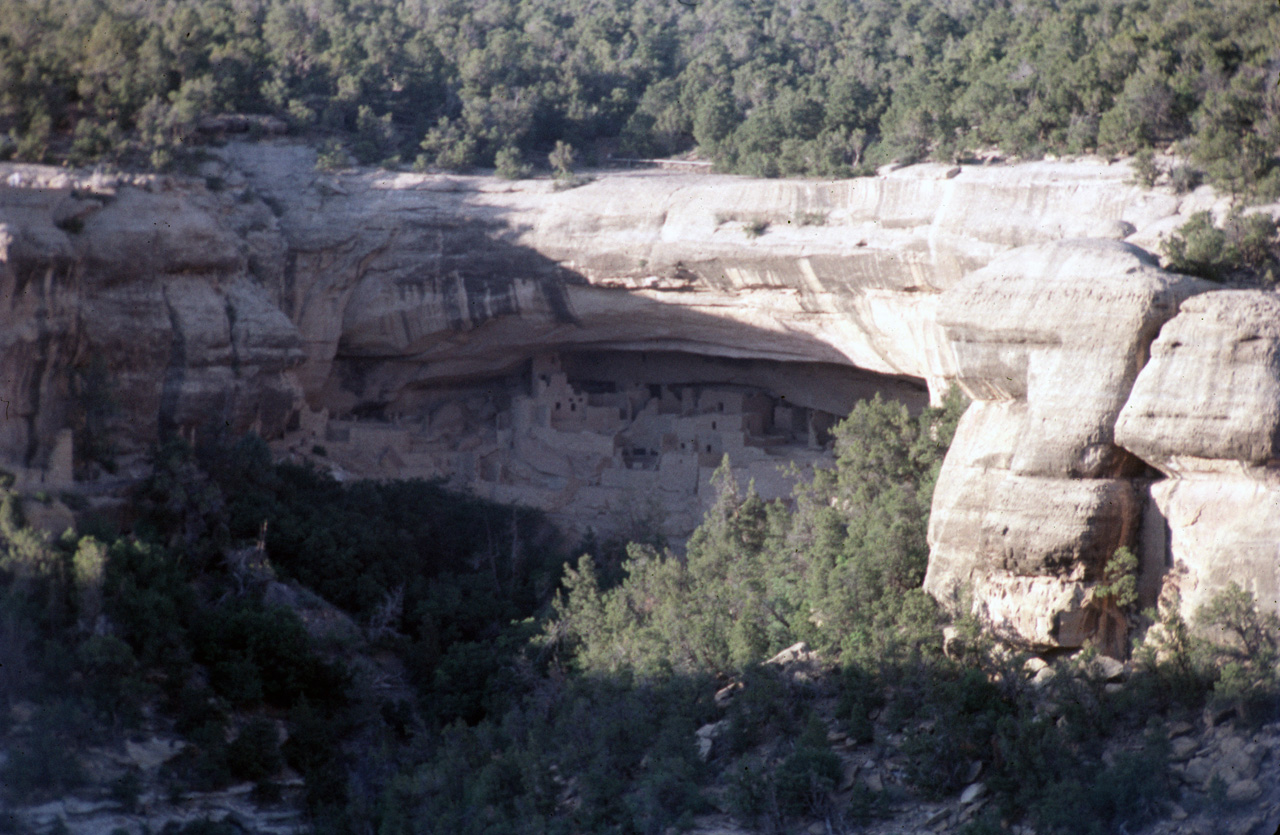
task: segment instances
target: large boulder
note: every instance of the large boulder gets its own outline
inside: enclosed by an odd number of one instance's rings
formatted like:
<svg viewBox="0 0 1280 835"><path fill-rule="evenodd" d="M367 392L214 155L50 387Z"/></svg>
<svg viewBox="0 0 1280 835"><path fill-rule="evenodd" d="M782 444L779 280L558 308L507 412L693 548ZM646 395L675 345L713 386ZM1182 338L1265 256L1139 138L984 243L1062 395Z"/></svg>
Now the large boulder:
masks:
<svg viewBox="0 0 1280 835"><path fill-rule="evenodd" d="M1187 301L1151 347L1151 359L1142 372L1115 428L1121 444L1171 477L1202 473L1248 472L1263 480L1280 461L1280 296L1268 291L1223 290L1205 293Z"/></svg>
<svg viewBox="0 0 1280 835"><path fill-rule="evenodd" d="M1253 592L1265 607L1280 611L1280 371L1280 298L1270 291L1219 290L1185 301L1178 316L1169 322L1151 348L1151 360L1141 372L1116 426L1117 441L1169 477L1152 486L1152 496L1168 530L1166 592L1176 592L1184 615L1192 619L1197 609L1232 581Z"/></svg>
<svg viewBox="0 0 1280 835"><path fill-rule="evenodd" d="M1117 241L1084 240L1055 242L1016 250L967 276L941 297L939 319L955 352L956 380L975 401L962 419L936 488L930 527L931 559L924 587L950 605L970 604L1003 633L1038 646L1080 646L1101 626L1097 612L1089 613L1090 591L1117 548L1135 546L1142 525L1144 464L1115 442L1114 425L1161 326L1175 315L1182 300L1206 288L1205 282L1161 271L1148 253Z"/></svg>

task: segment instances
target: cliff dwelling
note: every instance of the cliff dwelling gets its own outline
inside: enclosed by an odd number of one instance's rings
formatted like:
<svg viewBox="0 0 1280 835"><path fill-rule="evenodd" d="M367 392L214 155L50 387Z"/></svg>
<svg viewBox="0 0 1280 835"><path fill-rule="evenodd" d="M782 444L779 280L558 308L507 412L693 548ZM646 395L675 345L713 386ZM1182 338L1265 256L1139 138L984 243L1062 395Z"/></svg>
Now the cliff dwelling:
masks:
<svg viewBox="0 0 1280 835"><path fill-rule="evenodd" d="M679 351L571 351L536 354L508 375L402 392L393 404L364 404L344 414L309 413L298 430L280 441L278 451L328 467L339 478L435 478L488 498L543 508L571 534L626 535L643 526L655 526L676 547L691 533L714 498L709 479L727 455L742 486L752 483L764 499L789 498L796 478L831 457L833 427L859 400L881 393L917 411L929 402L923 381L874 374L841 365L698 356Z"/></svg>
<svg viewBox="0 0 1280 835"><path fill-rule="evenodd" d="M212 422L232 433L257 432L280 454L307 460L343 479L440 478L475 495L542 508L566 532L626 537L658 530L675 546L696 526L713 497L707 480L727 453L739 479L769 498L789 496L792 482L779 468L822 466L835 421L875 392L918 408L956 382L972 399L933 499L927 592L950 602L966 587L992 622L1036 645L1061 646L1099 569L1120 545L1142 551L1147 599L1176 584L1187 617L1230 580L1247 577L1260 597L1275 599L1275 368L1255 346L1274 342L1275 299L1162 270L1154 254L1163 238L1217 199L1134 187L1129 166L1098 160L994 166L923 164L839 182L617 172L570 190L541 181L361 170L316 173L314 153L301 146L230 143L207 165L225 187L212 192L196 181L88 177L25 166L23 187L0 190L9 243L0 266L11 321L37 324L8 331L0 462L22 489L83 492L99 503L148 473L147 449L170 430L190 438ZM94 453L63 430L86 431L73 374L99 356L117 412L99 419L112 447ZM723 219L749 205L771 224L756 238Z"/></svg>

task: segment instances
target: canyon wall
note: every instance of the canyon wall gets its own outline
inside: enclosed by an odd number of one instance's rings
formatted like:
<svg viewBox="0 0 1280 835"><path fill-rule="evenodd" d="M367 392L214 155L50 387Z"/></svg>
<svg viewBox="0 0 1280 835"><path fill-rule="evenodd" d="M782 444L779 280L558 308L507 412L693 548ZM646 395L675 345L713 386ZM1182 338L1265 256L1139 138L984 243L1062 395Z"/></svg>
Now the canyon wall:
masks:
<svg viewBox="0 0 1280 835"><path fill-rule="evenodd" d="M536 357L655 354L773 363L772 381L815 408L832 401L828 374L787 373L788 363L850 369L850 386L941 393L954 381L972 397L934 498L928 590L944 601L967 601L1010 636L1044 646L1077 646L1110 628L1089 594L1107 558L1122 544L1142 553L1144 596L1177 586L1187 609L1233 578L1276 605L1276 553L1277 338L1271 293L1230 291L1160 270L1150 251L1195 210L1222 206L1207 189L1185 196L1132 186L1127 165L1091 160L987 166L918 165L855 180L765 180L652 171L602 173L583 185L375 171L316 172L312 150L281 142L218 147L194 177L81 175L33 166L3 166L0 194L0 402L0 464L30 484L82 485L145 471L145 448L165 431L201 432L213 425L321 446L328 420L431 423L450 393L519 377ZM513 450L520 442L491 410L448 407L454 424L493 420L493 443ZM395 474L409 453L407 440L395 456L378 455L376 475ZM560 512L573 517L577 493L556 487ZM68 431L76 438L74 464L65 464Z"/></svg>

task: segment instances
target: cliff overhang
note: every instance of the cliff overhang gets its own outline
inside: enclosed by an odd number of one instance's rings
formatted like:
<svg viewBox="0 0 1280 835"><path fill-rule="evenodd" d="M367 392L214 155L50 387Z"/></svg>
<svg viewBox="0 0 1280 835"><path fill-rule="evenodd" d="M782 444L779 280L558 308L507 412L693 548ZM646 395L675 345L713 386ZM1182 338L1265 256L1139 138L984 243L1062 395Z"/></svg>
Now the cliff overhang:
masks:
<svg viewBox="0 0 1280 835"><path fill-rule="evenodd" d="M1075 646L1105 632L1090 599L1102 565L1122 545L1141 551L1144 598L1176 584L1188 609L1231 577L1267 600L1280 599L1273 552L1280 511L1275 495L1276 339L1268 328L1271 293L1229 291L1162 271L1149 252L1194 211L1224 207L1207 188L1184 196L1134 186L1127 165L1092 160L1000 166L914 166L850 181L770 180L663 172L605 172L578 188L559 189L551 182L369 171L317 172L312 150L284 142L228 143L196 178L79 176L35 166L6 166L0 194L0 368L6 418L0 425L0 460L28 481L52 484L101 475L107 451L125 476L143 471L143 451L164 432L195 433L210 426L323 443L328 420L392 420L470 398L492 382L521 378L538 358L651 354L848 371L810 388L883 387L941 393L954 382L974 398L943 471L934 504L928 589L942 600L969 600L1003 631L1039 646ZM570 481L602 477L568 462L559 510L576 514ZM410 453L403 450L377 464L384 476ZM115 448L89 450L94 434L112 436ZM752 378L749 386L779 397L784 388ZM444 421L478 419L460 405Z"/></svg>

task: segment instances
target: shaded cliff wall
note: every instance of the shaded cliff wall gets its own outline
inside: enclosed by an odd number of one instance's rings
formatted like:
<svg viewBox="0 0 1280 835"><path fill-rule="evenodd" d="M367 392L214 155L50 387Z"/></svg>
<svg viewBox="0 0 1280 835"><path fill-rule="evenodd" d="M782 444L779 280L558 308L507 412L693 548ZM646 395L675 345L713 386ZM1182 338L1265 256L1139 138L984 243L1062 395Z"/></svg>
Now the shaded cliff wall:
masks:
<svg viewBox="0 0 1280 835"><path fill-rule="evenodd" d="M954 379L976 398L949 457L935 504L929 589L946 601L964 592L1007 633L1041 645L1075 645L1098 630L1088 594L1104 561L1120 543L1146 549L1144 592L1153 597L1169 573L1202 597L1236 571L1219 555L1247 551L1239 570L1260 578L1274 515L1268 459L1251 446L1196 447L1209 423L1159 411L1181 370L1161 372L1167 363L1195 365L1201 401L1213 403L1225 369L1252 351L1254 374L1272 380L1268 337L1193 334L1172 347L1159 335L1211 287L1160 271L1146 251L1194 211L1219 205L1207 189L1182 197L1132 186L1127 166L1085 161L982 167L916 166L850 181L786 181L650 172L608 173L581 187L559 191L552 182L363 171L317 173L312 151L294 144L230 144L195 179L75 177L48 168L9 166L23 185L0 189L1 396L9 413L0 430L0 458L16 467L45 468L61 429L84 427L83 379L96 362L105 368L115 408L110 421L126 471L164 428L190 432L211 422L275 436L313 411L369 413L414 400L414 392L511 372L531 356L549 351L679 351L711 357L826 363L927 382L935 395ZM1213 502L1249 507L1238 535L1202 522ZM1220 419L1252 438L1272 430L1237 411Z"/></svg>
<svg viewBox="0 0 1280 835"><path fill-rule="evenodd" d="M210 196L188 190L165 191L155 188L109 188L96 192L61 187L0 189L0 307L5 321L0 333L0 399L6 401L7 415L0 423L0 461L20 469L45 467L59 430L69 427L83 434L96 411L104 416L112 444L125 455L143 450L163 431L216 420L232 430L280 433L295 410L300 391L292 372L303 359L297 330L277 305L273 290L250 274L244 233Z"/></svg>

